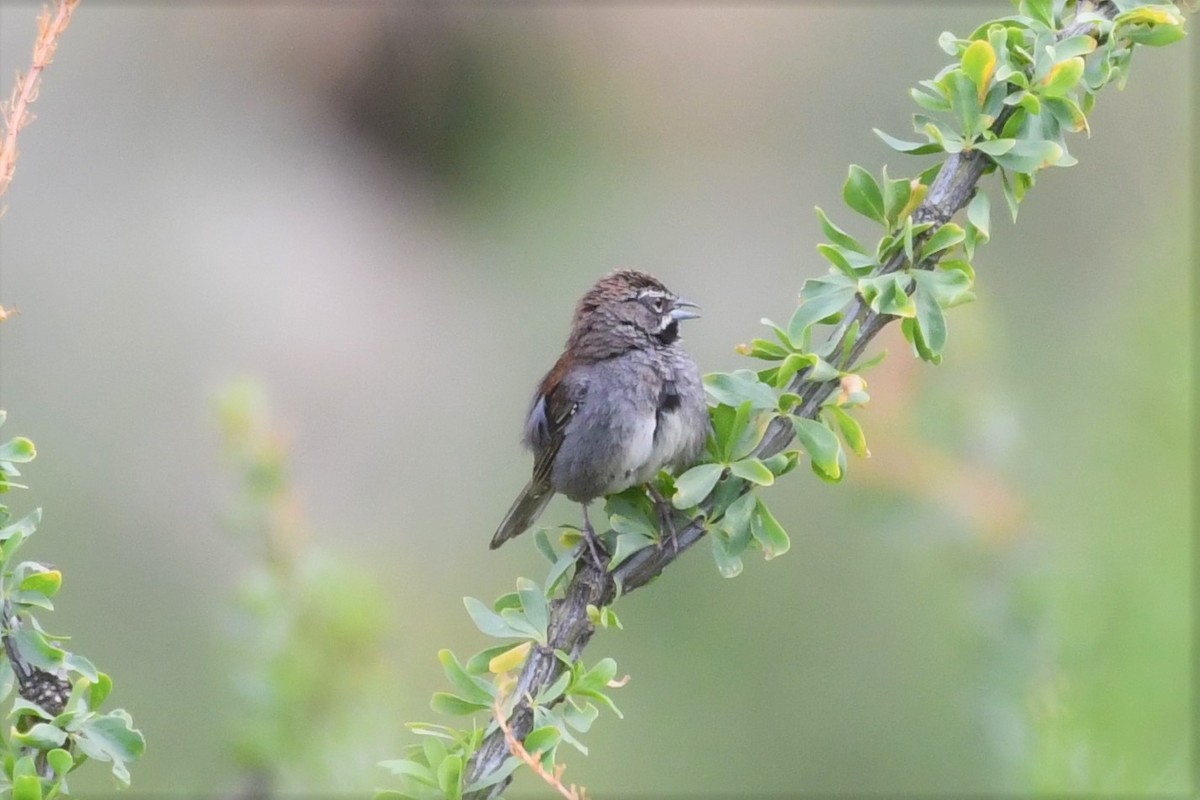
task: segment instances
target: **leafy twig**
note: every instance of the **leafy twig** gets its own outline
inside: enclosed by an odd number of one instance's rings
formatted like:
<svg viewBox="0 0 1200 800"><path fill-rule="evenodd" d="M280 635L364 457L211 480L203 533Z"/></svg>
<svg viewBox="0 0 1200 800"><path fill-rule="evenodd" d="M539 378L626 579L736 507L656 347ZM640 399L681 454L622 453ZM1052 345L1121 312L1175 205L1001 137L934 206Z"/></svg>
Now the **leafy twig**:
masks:
<svg viewBox="0 0 1200 800"><path fill-rule="evenodd" d="M636 590L655 578L684 551L706 536L713 521L714 497L711 491L696 508L702 513L676 533L677 547L645 547L626 559L607 575L585 559L578 562L563 597L553 602L545 646L532 649L517 682L518 697L533 698L558 678L565 666L555 652L561 652L572 662L577 660L594 631L587 612L588 606L603 607L622 594ZM933 270L941 256L913 259L913 252L920 249L972 200L981 177L997 163L982 150L964 147L948 156L911 215L912 226L928 225L923 231L913 234L905 249L896 248L870 275L874 278L909 269ZM799 397L790 414L774 418L752 455L765 460L788 449L796 435L793 418L816 420L832 394L842 386L838 377L816 376L810 367L798 371L783 391ZM839 325L834 329L821 352L841 355L837 360L844 374L851 371L877 333L900 317L874 307L860 291L855 294ZM510 732L495 731L485 737L473 755L466 772L468 785L498 771L507 754L506 738L523 737L534 727L534 707L527 699L516 702L506 725ZM1105 37L1101 23L1116 18L1118 9L1108 0L1093 3L1081 0L1075 10L1075 19L1056 33L1055 43L1087 35L1098 41ZM989 129L993 140L1003 134L1016 106L1006 105L995 117ZM499 796L508 779L467 796L478 800ZM672 513L670 503L658 503L659 512ZM754 488L748 483L740 488L739 496ZM915 282L904 290L911 296Z"/></svg>

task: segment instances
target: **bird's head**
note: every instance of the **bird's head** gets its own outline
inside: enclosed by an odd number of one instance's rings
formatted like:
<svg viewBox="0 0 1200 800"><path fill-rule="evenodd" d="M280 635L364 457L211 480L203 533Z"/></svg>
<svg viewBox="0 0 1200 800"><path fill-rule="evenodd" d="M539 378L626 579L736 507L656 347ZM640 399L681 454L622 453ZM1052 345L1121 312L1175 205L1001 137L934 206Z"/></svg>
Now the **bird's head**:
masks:
<svg viewBox="0 0 1200 800"><path fill-rule="evenodd" d="M599 345L622 345L619 349L669 345L678 339L680 321L699 317L696 304L674 294L653 276L635 270L618 270L603 277L584 295L576 311L571 340L581 343L584 339Z"/></svg>

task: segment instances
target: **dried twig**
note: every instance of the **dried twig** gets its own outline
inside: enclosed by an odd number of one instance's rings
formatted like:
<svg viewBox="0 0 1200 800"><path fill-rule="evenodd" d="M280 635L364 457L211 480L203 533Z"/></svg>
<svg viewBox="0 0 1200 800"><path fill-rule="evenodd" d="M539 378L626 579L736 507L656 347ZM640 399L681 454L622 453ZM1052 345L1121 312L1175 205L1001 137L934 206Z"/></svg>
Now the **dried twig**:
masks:
<svg viewBox="0 0 1200 800"><path fill-rule="evenodd" d="M562 783L561 777L566 768L564 764L557 765L552 773L547 771L538 757L528 752L521 741L517 738L508 722L502 698L497 698L492 707L492 715L502 732L510 753L522 761L539 777L567 800L587 800L586 790L573 784L568 787Z"/></svg>
<svg viewBox="0 0 1200 800"><path fill-rule="evenodd" d="M79 0L58 0L55 14L51 15L49 7L44 7L38 19L39 32L35 41L31 65L28 73L24 75L19 74L8 102L0 105L0 115L3 119L4 135L0 148L0 199L4 196L12 179L18 153L17 142L18 133L34 119L29 109L38 96L42 74L52 61L60 38L67 27ZM0 207L0 217L4 213Z"/></svg>

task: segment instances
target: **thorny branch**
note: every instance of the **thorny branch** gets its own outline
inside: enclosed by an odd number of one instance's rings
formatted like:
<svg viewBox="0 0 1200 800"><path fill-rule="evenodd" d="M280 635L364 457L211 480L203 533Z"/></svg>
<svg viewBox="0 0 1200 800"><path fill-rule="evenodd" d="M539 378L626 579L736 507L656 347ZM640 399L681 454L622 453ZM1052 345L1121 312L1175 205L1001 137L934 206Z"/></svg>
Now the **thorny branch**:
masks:
<svg viewBox="0 0 1200 800"><path fill-rule="evenodd" d="M521 699L514 707L506 724L515 738L524 738L533 727L533 713L529 700L556 680L564 667L554 654L559 649L576 662L594 631L586 607L610 605L620 591L626 594L649 583L682 553L706 536L708 521L700 517L676 532L677 547L652 547L639 550L610 573L601 572L587 557L580 558L563 597L553 602L546 645L532 648L514 690ZM953 154L946 160L914 215L914 223L932 222L932 227L916 240L922 243L969 203L981 178L991 162L983 153L971 150ZM873 338L896 317L874 312L858 297L830 338L829 353L849 352L846 364L855 364ZM497 771L510 753L504 730L495 730L486 737L470 761L465 783L470 785ZM814 419L830 395L839 388L839 381L810 381L806 370L799 372L788 389L802 398L792 415ZM774 419L755 455L764 458L786 450L795 434L789 418ZM511 776L491 786L465 795L466 800L490 800L499 796L511 781ZM1111 0L1079 3L1076 17L1089 10L1113 18L1118 11ZM1060 40L1078 35L1098 36L1095 22L1078 20L1060 33ZM904 269L908 259L902 251L882 265L879 275ZM992 130L999 131L1009 116L1006 112L997 118ZM925 260L914 267L932 270L937 260ZM699 506L706 516L712 510L711 497ZM662 509L671 514L669 502Z"/></svg>

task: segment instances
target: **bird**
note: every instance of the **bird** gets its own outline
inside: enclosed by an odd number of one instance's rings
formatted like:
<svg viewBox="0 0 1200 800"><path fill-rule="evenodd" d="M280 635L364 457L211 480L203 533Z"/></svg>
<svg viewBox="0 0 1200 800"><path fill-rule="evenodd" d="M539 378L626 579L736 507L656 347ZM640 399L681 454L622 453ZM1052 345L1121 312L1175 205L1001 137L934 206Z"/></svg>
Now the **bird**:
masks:
<svg viewBox="0 0 1200 800"><path fill-rule="evenodd" d="M535 456L531 477L496 530L490 545L493 550L530 528L557 492L582 505L584 537L596 563L600 564L596 535L588 518L588 506L594 500L652 480L664 467L679 470L691 467L704 447L710 423L698 366L680 343L680 322L700 317L697 305L674 294L652 275L624 268L600 278L577 304L564 351L536 388L527 416L522 442Z"/></svg>

